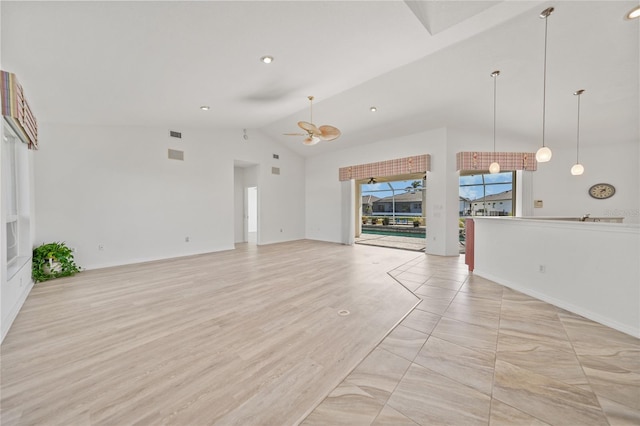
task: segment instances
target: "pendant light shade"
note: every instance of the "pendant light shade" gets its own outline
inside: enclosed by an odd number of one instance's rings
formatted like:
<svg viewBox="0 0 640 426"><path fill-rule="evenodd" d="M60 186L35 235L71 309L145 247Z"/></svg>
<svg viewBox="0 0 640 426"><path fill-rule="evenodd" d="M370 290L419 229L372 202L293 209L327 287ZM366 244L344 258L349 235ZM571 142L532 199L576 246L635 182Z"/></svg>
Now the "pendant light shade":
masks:
<svg viewBox="0 0 640 426"><path fill-rule="evenodd" d="M493 174L500 172L500 166L498 162L497 163L495 158L496 154L496 110L497 78L500 74L500 70L493 71L491 74L494 80L493 107L493 161L490 165L489 172Z"/></svg>
<svg viewBox="0 0 640 426"><path fill-rule="evenodd" d="M576 163L571 168L571 174L575 176L582 175L584 172L584 167L579 161L579 151L580 129L580 98L582 94L586 90L581 89L573 93L578 98L577 105L577 133L576 142Z"/></svg>
<svg viewBox="0 0 640 426"><path fill-rule="evenodd" d="M584 172L584 167L582 164L578 163L574 164L571 169L571 174L575 176L582 175Z"/></svg>
<svg viewBox="0 0 640 426"><path fill-rule="evenodd" d="M549 7L541 12L540 17L545 20L544 56L543 90L543 103L542 126L542 146L536 153L536 160L539 162L546 162L550 161L552 154L551 150L545 146L545 140L546 108L546 85L547 63L547 45L548 23L548 17L553 13L554 9L553 7Z"/></svg>
<svg viewBox="0 0 640 426"><path fill-rule="evenodd" d="M539 148L537 152L536 153L536 160L539 162L549 162L552 156L552 152L548 147L544 146L540 148Z"/></svg>

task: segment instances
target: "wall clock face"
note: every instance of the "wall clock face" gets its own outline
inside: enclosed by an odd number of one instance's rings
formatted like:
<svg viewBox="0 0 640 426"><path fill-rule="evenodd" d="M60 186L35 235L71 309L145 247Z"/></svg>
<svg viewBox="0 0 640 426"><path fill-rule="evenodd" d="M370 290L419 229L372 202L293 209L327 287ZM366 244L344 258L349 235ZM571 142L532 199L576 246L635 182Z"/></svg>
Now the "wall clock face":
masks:
<svg viewBox="0 0 640 426"><path fill-rule="evenodd" d="M594 198L599 199L606 199L612 197L615 193L615 187L612 185L604 183L600 183L592 186L589 190L589 195Z"/></svg>

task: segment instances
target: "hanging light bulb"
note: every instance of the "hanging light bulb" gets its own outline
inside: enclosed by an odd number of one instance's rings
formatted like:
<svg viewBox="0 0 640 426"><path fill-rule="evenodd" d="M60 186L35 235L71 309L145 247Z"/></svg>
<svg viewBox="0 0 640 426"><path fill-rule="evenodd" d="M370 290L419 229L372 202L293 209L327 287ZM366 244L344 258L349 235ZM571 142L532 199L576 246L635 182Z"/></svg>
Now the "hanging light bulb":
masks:
<svg viewBox="0 0 640 426"><path fill-rule="evenodd" d="M580 98L581 94L586 90L581 89L573 93L578 98L577 105L577 134L576 163L571 168L571 174L575 176L582 175L584 171L584 167L579 161L579 150L580 128Z"/></svg>
<svg viewBox="0 0 640 426"><path fill-rule="evenodd" d="M554 12L554 7L550 7L541 12L540 17L541 18L545 19L545 28L544 51L544 63L543 86L543 106L542 129L542 146L536 153L536 160L539 162L546 162L550 161L552 154L551 150L545 146L545 135L546 113L546 94L547 54L547 39L548 17Z"/></svg>
<svg viewBox="0 0 640 426"><path fill-rule="evenodd" d="M497 78L500 74L500 70L495 70L491 75L494 80L494 92L493 96L494 100L493 107L493 161L489 167L489 172L493 174L500 172L500 167L499 163L495 160L496 152L496 100L497 82Z"/></svg>
<svg viewBox="0 0 640 426"><path fill-rule="evenodd" d="M582 164L578 163L574 165L573 165L571 169L571 174L576 176L578 175L582 175L584 171L584 167Z"/></svg>

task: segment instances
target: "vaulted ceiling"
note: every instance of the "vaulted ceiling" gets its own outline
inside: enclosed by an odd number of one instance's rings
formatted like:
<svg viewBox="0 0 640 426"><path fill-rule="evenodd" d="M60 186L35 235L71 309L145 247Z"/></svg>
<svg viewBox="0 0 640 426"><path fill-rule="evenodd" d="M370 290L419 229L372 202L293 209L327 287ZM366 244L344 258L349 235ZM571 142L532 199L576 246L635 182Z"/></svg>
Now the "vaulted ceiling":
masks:
<svg viewBox="0 0 640 426"><path fill-rule="evenodd" d="M41 122L87 125L125 125L237 129L240 139L243 131L262 132L305 156L444 126L485 134L492 130L493 70L502 70L498 82L498 140L531 141L531 151L539 146L542 119L544 23L538 14L548 6L556 7L548 22L547 141L571 147L575 140L576 106L573 91L587 89L582 98L582 144L622 143L638 140L640 32L639 20L629 21L623 17L638 1L363 1L291 1L57 2L1 1L1 68L16 73L25 86L32 107ZM308 95L314 95L314 123L335 125L344 133L338 140L307 147L299 139L281 134L298 131L296 121L309 120ZM258 59L269 54L276 59L268 66Z"/></svg>

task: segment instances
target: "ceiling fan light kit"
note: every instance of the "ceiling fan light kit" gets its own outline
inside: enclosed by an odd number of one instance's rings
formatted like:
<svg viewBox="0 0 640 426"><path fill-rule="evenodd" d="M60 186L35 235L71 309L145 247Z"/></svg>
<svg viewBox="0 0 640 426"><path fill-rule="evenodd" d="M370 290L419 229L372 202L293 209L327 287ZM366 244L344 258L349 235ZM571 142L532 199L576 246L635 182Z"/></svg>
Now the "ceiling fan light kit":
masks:
<svg viewBox="0 0 640 426"><path fill-rule="evenodd" d="M294 136L306 136L303 142L306 145L314 145L321 141L331 141L336 139L341 135L341 131L337 128L333 126L327 125L316 126L313 122L313 117L312 104L314 97L312 96L308 96L310 103L310 122L300 121L296 124L307 133L285 133L285 135Z"/></svg>

